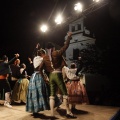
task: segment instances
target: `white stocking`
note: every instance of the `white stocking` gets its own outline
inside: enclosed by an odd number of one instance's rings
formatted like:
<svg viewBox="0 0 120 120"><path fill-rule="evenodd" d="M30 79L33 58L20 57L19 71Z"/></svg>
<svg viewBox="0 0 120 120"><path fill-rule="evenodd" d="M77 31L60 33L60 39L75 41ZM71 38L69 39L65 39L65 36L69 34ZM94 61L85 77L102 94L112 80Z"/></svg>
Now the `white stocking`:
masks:
<svg viewBox="0 0 120 120"><path fill-rule="evenodd" d="M9 102L10 104L11 101L10 96L10 92L6 92L8 93L5 93L5 101Z"/></svg>
<svg viewBox="0 0 120 120"><path fill-rule="evenodd" d="M72 113L71 112L70 108L69 107L68 100L68 96L65 96L64 94L63 98L63 102L66 108L67 115L68 114Z"/></svg>
<svg viewBox="0 0 120 120"><path fill-rule="evenodd" d="M55 101L55 97L53 96L48 97L50 98L50 106L51 112L51 116L54 116L54 111Z"/></svg>

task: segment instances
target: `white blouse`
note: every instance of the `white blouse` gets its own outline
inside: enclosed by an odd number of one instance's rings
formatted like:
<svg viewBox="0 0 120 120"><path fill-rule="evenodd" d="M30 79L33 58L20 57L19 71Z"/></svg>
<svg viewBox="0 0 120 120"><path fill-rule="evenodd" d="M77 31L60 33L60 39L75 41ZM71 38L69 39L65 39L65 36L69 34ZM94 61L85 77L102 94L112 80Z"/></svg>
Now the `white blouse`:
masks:
<svg viewBox="0 0 120 120"><path fill-rule="evenodd" d="M40 65L43 60L43 58L39 56L35 56L37 57L34 57L33 62L34 68L36 68Z"/></svg>
<svg viewBox="0 0 120 120"><path fill-rule="evenodd" d="M67 68L69 67L64 66L63 68L66 75L69 80L70 78L70 80L75 78L79 76L76 76L76 74L77 68L71 69Z"/></svg>

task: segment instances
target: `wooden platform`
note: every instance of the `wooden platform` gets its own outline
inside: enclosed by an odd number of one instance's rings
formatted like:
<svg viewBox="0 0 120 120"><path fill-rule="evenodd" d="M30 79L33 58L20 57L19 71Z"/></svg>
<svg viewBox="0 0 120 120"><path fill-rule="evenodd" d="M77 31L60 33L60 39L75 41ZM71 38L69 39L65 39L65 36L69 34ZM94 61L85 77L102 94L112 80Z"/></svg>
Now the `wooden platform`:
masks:
<svg viewBox="0 0 120 120"><path fill-rule="evenodd" d="M77 116L76 120L110 120L110 118L116 114L119 109L119 107L104 106L88 105L77 105L77 107L75 107L79 110L78 111L73 113ZM50 112L51 111L47 110L43 112L39 112L39 115L35 117L33 116L32 115L32 114L25 111L25 105L13 105L13 107L12 108L8 108L3 105L3 101L0 101L1 105L0 106L0 120L52 120L50 116ZM64 120L68 120L67 119L65 116L66 112L64 108L66 107L62 104L60 107L60 109L55 109L55 113L56 119Z"/></svg>

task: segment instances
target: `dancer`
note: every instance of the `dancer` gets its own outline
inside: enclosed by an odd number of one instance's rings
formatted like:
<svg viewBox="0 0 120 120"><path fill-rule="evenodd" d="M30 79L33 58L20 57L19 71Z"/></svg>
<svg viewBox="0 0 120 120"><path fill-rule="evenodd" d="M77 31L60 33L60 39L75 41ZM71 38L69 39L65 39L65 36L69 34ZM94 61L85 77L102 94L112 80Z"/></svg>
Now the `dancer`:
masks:
<svg viewBox="0 0 120 120"><path fill-rule="evenodd" d="M61 91L63 95L63 103L65 104L66 110L66 117L69 118L76 118L76 116L74 116L69 108L68 100L68 96L67 91L65 84L63 80L62 72L62 68L65 64L65 62L62 55L63 55L67 48L68 48L72 34L71 32L68 32L68 36L66 41L63 47L59 50L55 50L55 48L53 44L52 43L48 43L47 47L48 53L48 55L45 55L43 58L43 60L42 65L47 72L51 74L49 75L50 89L50 102L51 116L54 116L54 112L55 100L56 91L56 87L60 87L59 88Z"/></svg>
<svg viewBox="0 0 120 120"><path fill-rule="evenodd" d="M19 78L20 76L20 59L17 59L13 62L15 63L10 65L11 70L12 74L11 72L9 83L10 81L11 90L13 90L13 89L15 85L15 84Z"/></svg>
<svg viewBox="0 0 120 120"><path fill-rule="evenodd" d="M11 107L13 106L10 105L11 101L10 94L11 96L11 90L10 85L8 81L8 76L10 72L11 74L10 66L9 65L15 60L19 57L19 54L15 54L15 57L8 62L8 58L5 54L2 59L3 60L0 64L0 87L1 91L3 88L5 91L5 99L4 106L12 108Z"/></svg>
<svg viewBox="0 0 120 120"><path fill-rule="evenodd" d="M49 94L46 83L45 82L42 75L44 74L40 71L41 63L43 60L44 59L40 56L40 52L38 49L37 54L38 55L34 57L33 62L34 68L34 72L30 78L30 82L29 83L27 96L26 109L27 112L32 112L34 116L35 115L40 111L47 110L49 110Z"/></svg>
<svg viewBox="0 0 120 120"><path fill-rule="evenodd" d="M27 76L26 66L23 62L20 66L20 72L19 70L20 74L20 77L16 83L13 90L12 97L12 101L18 103L26 103L27 92L29 81L27 78L28 74Z"/></svg>
<svg viewBox="0 0 120 120"><path fill-rule="evenodd" d="M63 67L63 71L64 79L67 79L66 84L67 89L69 98L68 100L71 105L71 110L73 111L77 110L75 106L77 105L75 104L83 104L81 103L89 104L89 102L86 90L83 84L82 85L82 81L80 81L80 77L76 75L77 69L76 65L75 63L71 63L71 67L69 70L69 68L65 66Z"/></svg>

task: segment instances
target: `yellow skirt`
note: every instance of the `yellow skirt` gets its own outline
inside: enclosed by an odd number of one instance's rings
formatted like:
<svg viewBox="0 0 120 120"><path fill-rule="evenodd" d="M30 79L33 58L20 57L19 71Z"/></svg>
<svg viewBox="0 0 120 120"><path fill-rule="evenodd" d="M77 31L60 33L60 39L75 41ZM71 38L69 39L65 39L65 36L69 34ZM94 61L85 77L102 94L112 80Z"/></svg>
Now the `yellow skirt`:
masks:
<svg viewBox="0 0 120 120"><path fill-rule="evenodd" d="M12 101L17 102L22 102L26 103L27 92L29 83L29 80L25 78L24 79L18 80L15 85L13 89L12 96Z"/></svg>

